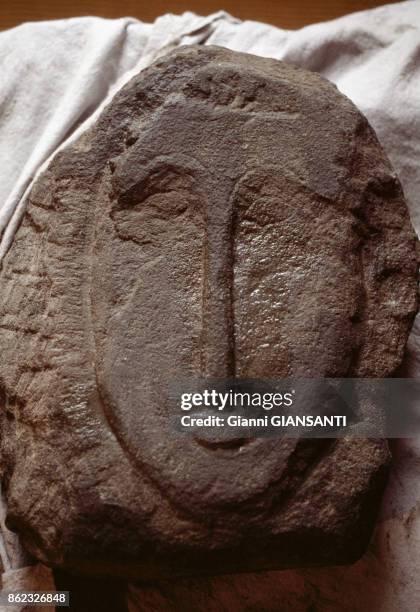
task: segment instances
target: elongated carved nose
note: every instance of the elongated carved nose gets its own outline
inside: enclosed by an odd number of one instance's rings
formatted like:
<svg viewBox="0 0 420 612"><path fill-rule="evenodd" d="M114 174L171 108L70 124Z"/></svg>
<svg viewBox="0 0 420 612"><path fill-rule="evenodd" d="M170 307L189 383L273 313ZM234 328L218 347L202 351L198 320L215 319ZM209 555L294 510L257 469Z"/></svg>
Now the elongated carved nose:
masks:
<svg viewBox="0 0 420 612"><path fill-rule="evenodd" d="M205 378L230 378L235 376L234 330L232 298L233 272L233 243L230 218L225 218L209 224L206 241L204 269L205 267L205 282L203 290L203 328L201 348L201 375Z"/></svg>

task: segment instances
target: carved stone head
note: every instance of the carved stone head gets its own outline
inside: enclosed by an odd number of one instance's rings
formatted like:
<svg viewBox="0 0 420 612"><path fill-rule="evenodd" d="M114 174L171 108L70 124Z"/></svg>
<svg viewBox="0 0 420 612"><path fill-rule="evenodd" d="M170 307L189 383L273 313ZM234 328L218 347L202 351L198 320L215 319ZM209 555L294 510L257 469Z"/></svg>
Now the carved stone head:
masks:
<svg viewBox="0 0 420 612"><path fill-rule="evenodd" d="M59 154L33 188L24 221L5 260L0 278L0 306L2 462L10 512L9 520L35 555L48 562L96 572L145 577L346 562L360 555L368 539L384 481L389 452L382 440L336 440L256 439L247 444L210 448L193 439L168 435L167 385L175 378L385 377L399 365L416 307L414 238L401 188L367 121L345 97L321 77L280 63L218 48L191 46L169 54L133 79L118 93L96 123L80 140Z"/></svg>

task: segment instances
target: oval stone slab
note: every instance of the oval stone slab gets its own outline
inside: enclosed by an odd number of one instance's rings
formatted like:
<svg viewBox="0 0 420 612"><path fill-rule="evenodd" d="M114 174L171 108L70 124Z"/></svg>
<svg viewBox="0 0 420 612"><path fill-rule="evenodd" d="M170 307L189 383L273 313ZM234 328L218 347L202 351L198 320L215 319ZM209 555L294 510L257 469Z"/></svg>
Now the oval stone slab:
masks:
<svg viewBox="0 0 420 612"><path fill-rule="evenodd" d="M370 126L353 104L321 77L278 62L216 48L188 46L167 55L132 79L114 98L93 127L74 144L58 154L33 187L24 219L3 265L0 278L1 465L9 508L9 524L19 532L27 548L44 562L88 572L147 578L351 562L362 553L369 539L385 481L389 456L386 441L365 439L311 440L257 438L246 444L208 447L195 438L178 438L168 433L167 385L178 378L386 377L399 365L417 306L415 238L399 183Z"/></svg>

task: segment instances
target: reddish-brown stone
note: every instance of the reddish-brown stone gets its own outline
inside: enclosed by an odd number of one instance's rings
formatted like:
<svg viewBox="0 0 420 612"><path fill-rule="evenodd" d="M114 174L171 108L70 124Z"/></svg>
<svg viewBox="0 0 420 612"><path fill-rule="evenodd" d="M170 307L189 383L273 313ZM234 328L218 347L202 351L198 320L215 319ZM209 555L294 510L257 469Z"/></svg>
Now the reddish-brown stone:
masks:
<svg viewBox="0 0 420 612"><path fill-rule="evenodd" d="M389 457L386 441L363 439L318 440L256 439L245 445L209 448L190 438L176 438L167 433L167 381L181 377L386 377L399 365L417 305L415 241L401 187L369 124L352 103L321 77L278 62L215 48L190 46L169 54L131 80L115 97L92 128L74 144L58 154L32 189L25 218L4 263L0 278L1 461L9 510L9 524L19 531L28 549L42 561L82 571L145 578L349 562L362 553L368 541L383 487Z"/></svg>

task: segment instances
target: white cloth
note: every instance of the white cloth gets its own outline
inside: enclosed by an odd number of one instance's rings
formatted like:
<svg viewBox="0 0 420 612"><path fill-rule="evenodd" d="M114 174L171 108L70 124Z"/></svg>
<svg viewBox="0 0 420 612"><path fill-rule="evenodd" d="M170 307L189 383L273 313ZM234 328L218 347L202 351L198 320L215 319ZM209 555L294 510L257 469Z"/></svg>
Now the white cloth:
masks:
<svg viewBox="0 0 420 612"><path fill-rule="evenodd" d="M53 591L56 589L51 571L46 566L39 564L23 567L18 569L6 571L2 574L2 590L9 591L21 590L26 592L37 591ZM41 604L33 608L23 604L9 605L11 604L4 605L0 604L0 612L27 612L32 609L38 612L53 612L54 608L51 606Z"/></svg>
<svg viewBox="0 0 420 612"><path fill-rule="evenodd" d="M25 206L25 194L42 165L61 146L91 123L101 106L130 76L151 63L157 56L178 45L194 43L220 45L231 49L279 59L319 72L335 83L368 116L402 181L414 225L420 231L420 0L412 0L350 15L330 22L309 26L297 31L288 31L250 21L241 22L222 12L205 18L187 12L183 16L165 15L151 25L129 18L114 20L85 18L26 24L0 34L1 79L0 84L0 226L0 260L10 245ZM417 571L420 566L420 440L393 442L397 459L384 502L382 516L373 545L363 559L351 568L272 573L260 578L265 594L258 587L258 577L248 580L239 577L231 578L227 609L246 607L258 609L321 610L380 610L384 612L416 609L420 600ZM410 340L410 373L420 376L420 327L417 323ZM210 580L213 595L223 602L226 597L226 577ZM184 597L175 585L166 591L182 607L189 608L192 590ZM162 593L156 593L158 604L165 610ZM358 600L362 591L365 604Z"/></svg>

